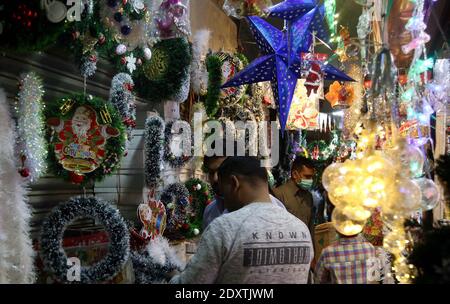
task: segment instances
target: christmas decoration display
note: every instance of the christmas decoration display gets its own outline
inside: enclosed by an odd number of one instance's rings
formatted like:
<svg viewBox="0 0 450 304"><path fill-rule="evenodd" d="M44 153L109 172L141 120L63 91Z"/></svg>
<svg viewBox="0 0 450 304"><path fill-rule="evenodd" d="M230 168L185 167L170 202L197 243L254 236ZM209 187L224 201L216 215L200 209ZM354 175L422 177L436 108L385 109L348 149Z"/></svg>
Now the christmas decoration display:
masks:
<svg viewBox="0 0 450 304"><path fill-rule="evenodd" d="M177 102L182 102L185 95L183 92L189 91L189 70L191 59L191 53L188 41L184 38L175 38L159 41L152 49L152 58L142 64L142 69L138 69L134 76L136 91L141 97L149 99L150 101L157 102L176 99Z"/></svg>
<svg viewBox="0 0 450 304"><path fill-rule="evenodd" d="M46 110L47 123L50 129L48 138L50 147L49 155L51 172L58 176L62 176L76 184L85 184L89 181L100 181L118 166L125 149L125 130L121 119L115 108L110 104L98 98L81 94L76 94L63 98L48 106Z"/></svg>
<svg viewBox="0 0 450 304"><path fill-rule="evenodd" d="M129 257L130 252L129 247L129 234L127 225L117 209L113 208L109 202L93 197L73 197L68 201L54 208L50 214L43 222L40 242L42 255L45 265L52 270L56 277L62 282L68 282L67 274L71 264L66 260L68 259L61 245L64 232L68 225L77 218L84 217L93 218L103 225L109 236L109 249L108 253L101 261L94 265L87 267L82 265L80 273L80 283L99 283L113 278L121 269Z"/></svg>
<svg viewBox="0 0 450 304"><path fill-rule="evenodd" d="M188 237L198 235L202 229L202 223L203 215L205 207L211 203L213 199L213 193L212 189L210 185L197 178L191 178L184 183L189 192L189 201L192 207L192 214L189 219L190 230L187 234Z"/></svg>
<svg viewBox="0 0 450 304"><path fill-rule="evenodd" d="M244 17L253 15L264 16L267 14L266 10L272 6L272 1L268 0L225 0L222 7L225 12L228 16L231 16L239 19Z"/></svg>
<svg viewBox="0 0 450 304"><path fill-rule="evenodd" d="M130 75L125 73L119 73L113 77L111 84L110 95L109 100L114 106L117 110L121 117L123 122L126 127L127 131L127 137L128 143L132 138L132 131L136 126L136 112L135 97L133 94L134 83Z"/></svg>
<svg viewBox="0 0 450 304"><path fill-rule="evenodd" d="M33 259L34 261L34 251L32 247L29 222L31 218L31 211L28 205L26 186L22 178L17 173L16 160L14 149L15 136L13 126L13 122L11 118L5 92L0 88L0 196L0 284L29 284L34 283L35 279Z"/></svg>
<svg viewBox="0 0 450 304"><path fill-rule="evenodd" d="M192 158L191 129L189 123L185 121L181 121L177 120L177 121L167 123L165 127L165 135L164 139L165 143L164 148L164 160L167 161L172 168L180 168L185 164ZM180 134L177 134L177 129L178 130L182 130ZM176 138L173 137L174 132L176 134ZM182 147L179 145L182 144Z"/></svg>
<svg viewBox="0 0 450 304"><path fill-rule="evenodd" d="M289 111L296 86L297 80L301 75L300 54L301 51L307 51L311 43L309 42L306 49L302 46L295 47L296 43L292 42L290 48L288 48L288 42L284 34L279 30L260 18L252 16L247 18L258 45L263 52L263 56L256 59L234 77L221 86L223 88L265 81L271 81L272 87L277 104L281 128L283 133L287 122ZM352 80L342 72L327 63L322 69L325 79L332 78L332 79L345 78L344 80ZM309 20L304 26L307 30L310 26L315 28L320 20L318 8L314 8L308 18L315 18L318 22ZM291 16L290 11L284 14L285 8L281 8L279 12L272 11L273 16ZM296 40L303 42L309 40L304 38L305 30L295 33L294 37L302 37ZM288 2L283 2L278 5L284 5ZM294 46L293 50L290 49Z"/></svg>
<svg viewBox="0 0 450 304"><path fill-rule="evenodd" d="M306 88L304 84L306 83L304 79L298 79L292 102L290 110L286 127L289 130L301 129L305 129L314 130L319 128L319 98L317 94L313 92L308 96Z"/></svg>
<svg viewBox="0 0 450 304"><path fill-rule="evenodd" d="M158 116L153 116L147 118L145 125L145 182L148 188L155 188L159 183L161 176L161 172L163 168L163 164L164 142L164 136L165 124L162 118Z"/></svg>
<svg viewBox="0 0 450 304"><path fill-rule="evenodd" d="M162 202L150 197L148 202L139 205L138 210L138 219L142 222L143 226L140 232L140 236L146 240L149 239L153 239L158 236L163 234L165 230L166 224L166 219L167 219L165 206Z"/></svg>
<svg viewBox="0 0 450 304"><path fill-rule="evenodd" d="M342 85L336 81L331 84L328 93L324 97L329 101L331 106L335 109L345 109L351 106L354 100L354 96L353 87L350 85Z"/></svg>
<svg viewBox="0 0 450 304"><path fill-rule="evenodd" d="M13 50L20 53L36 52L45 50L55 43L59 36L64 32L65 28L64 23L53 23L49 21L45 10L41 9L40 5L40 1L28 0L5 0L2 4L2 9L0 9L0 18L2 26L2 31L0 34L0 46Z"/></svg>
<svg viewBox="0 0 450 304"><path fill-rule="evenodd" d="M299 57L300 52L308 52L314 36L324 41L328 41L328 30L324 22L325 9L324 5L318 6L316 5L315 1L310 1L298 0L296 1L288 0L268 8L269 16L282 19L287 21L288 30L287 41L287 50L289 65L294 67L294 70L300 66L301 57Z"/></svg>
<svg viewBox="0 0 450 304"><path fill-rule="evenodd" d="M192 59L190 71L191 75L191 85L192 89L196 94L201 95L206 95L207 91L208 81L208 73L206 67L206 58L208 51L208 44L210 39L211 33L208 29L203 29L198 31L194 35L192 45Z"/></svg>
<svg viewBox="0 0 450 304"><path fill-rule="evenodd" d="M244 95L247 89L246 85L235 87L224 88L220 89L220 86L229 80L242 70L247 63L247 59L241 54L234 54L234 55L224 52L220 52L209 55L206 62L206 66L208 71L208 89L205 103L206 103L209 116L215 116L219 108L227 111L225 108L233 107L239 103Z"/></svg>
<svg viewBox="0 0 450 304"><path fill-rule="evenodd" d="M180 37L187 37L191 35L190 20L189 8L190 4L190 0L164 0L160 1L155 1L155 5L160 7L155 7L154 26L152 31L152 35L160 38L161 39L166 39Z"/></svg>
<svg viewBox="0 0 450 304"><path fill-rule="evenodd" d="M189 215L192 211L192 209L188 199L189 195L189 192L183 184L179 183L174 183L166 187L161 194L160 200L165 204L167 215L167 226L165 235L170 239L176 239L182 237L182 231L187 232L190 228L188 221Z"/></svg>
<svg viewBox="0 0 450 304"><path fill-rule="evenodd" d="M171 248L167 240L163 236L158 236L150 241L146 247L141 252L133 252L131 255L131 259L135 275L135 284L158 284L166 281L166 277L165 275L175 270L180 270L184 267L182 262L180 261L173 248Z"/></svg>
<svg viewBox="0 0 450 304"><path fill-rule="evenodd" d="M44 93L42 79L33 72L21 75L19 86L19 91L14 108L17 116L17 144L16 149L22 166L19 172L21 176L34 183L41 175L45 173L46 168L47 146L45 139L45 134L44 105L42 99Z"/></svg>

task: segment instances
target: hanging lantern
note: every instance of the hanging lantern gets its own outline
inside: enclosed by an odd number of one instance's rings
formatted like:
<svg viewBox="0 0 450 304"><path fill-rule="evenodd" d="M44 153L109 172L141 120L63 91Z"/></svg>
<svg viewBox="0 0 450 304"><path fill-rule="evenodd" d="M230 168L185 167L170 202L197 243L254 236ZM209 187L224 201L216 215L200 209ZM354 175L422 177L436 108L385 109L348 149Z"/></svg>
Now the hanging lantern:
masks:
<svg viewBox="0 0 450 304"><path fill-rule="evenodd" d="M348 85L342 85L337 81L332 83L329 89L329 92L324 96L329 102L333 109L338 110L347 109L352 105L354 98L354 90L352 86Z"/></svg>

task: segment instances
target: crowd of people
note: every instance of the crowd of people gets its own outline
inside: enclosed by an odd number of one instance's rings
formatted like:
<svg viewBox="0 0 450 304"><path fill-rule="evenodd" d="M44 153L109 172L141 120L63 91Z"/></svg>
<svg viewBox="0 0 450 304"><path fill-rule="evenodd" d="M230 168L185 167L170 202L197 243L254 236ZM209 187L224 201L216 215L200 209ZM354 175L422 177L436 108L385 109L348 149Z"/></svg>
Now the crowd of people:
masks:
<svg viewBox="0 0 450 304"><path fill-rule="evenodd" d="M315 230L313 189L313 178L316 172L312 160L299 156L293 161L290 178L285 184L273 189L268 184L268 173L257 157L243 156L214 156L204 158L204 165L208 172L209 181L216 195L214 201L205 208L203 221L204 229L197 251L181 273L171 273L167 275L171 283L187 284L192 283L208 283L212 284L227 283L248 283L327 284L393 283L384 270L389 269L387 256L380 247L376 247L361 234L346 236L338 234L336 240L323 249L317 261L314 257L315 247L314 240ZM333 205L327 204L327 209Z"/></svg>

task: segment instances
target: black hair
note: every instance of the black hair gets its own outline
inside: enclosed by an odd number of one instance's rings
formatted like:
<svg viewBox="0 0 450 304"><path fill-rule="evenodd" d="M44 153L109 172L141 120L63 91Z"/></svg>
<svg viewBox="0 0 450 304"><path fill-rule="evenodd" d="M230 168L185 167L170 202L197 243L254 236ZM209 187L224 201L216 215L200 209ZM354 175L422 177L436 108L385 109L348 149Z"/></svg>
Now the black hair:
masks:
<svg viewBox="0 0 450 304"><path fill-rule="evenodd" d="M268 183L268 176L267 171L265 167L261 166L261 162L259 158L252 156L233 156L227 158L220 166L218 172L219 179L220 178L228 177L232 175L238 175L243 177L253 184L258 180L263 182Z"/></svg>
<svg viewBox="0 0 450 304"><path fill-rule="evenodd" d="M306 158L302 156L296 156L295 160L293 162L292 166L292 170L301 170L303 166L305 166L309 168L314 168L314 162L310 159Z"/></svg>

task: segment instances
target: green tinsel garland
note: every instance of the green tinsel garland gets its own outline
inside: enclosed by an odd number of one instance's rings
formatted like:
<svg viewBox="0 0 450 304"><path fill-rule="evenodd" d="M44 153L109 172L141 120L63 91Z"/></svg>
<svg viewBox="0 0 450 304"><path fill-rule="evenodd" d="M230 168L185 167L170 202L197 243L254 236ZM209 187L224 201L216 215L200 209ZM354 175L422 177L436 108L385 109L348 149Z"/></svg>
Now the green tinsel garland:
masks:
<svg viewBox="0 0 450 304"><path fill-rule="evenodd" d="M99 110L106 106L113 122L109 125L119 130L120 134L118 137L112 137L107 140L105 146L105 161L109 156L116 155L118 160L110 165L111 173L117 168L124 153L125 149L125 143L126 139L125 135L126 131L121 118L119 114L112 104L100 98L95 97L89 98L82 94L75 93L57 100L51 103L47 104L45 114L46 118L57 117L61 119L66 119L71 117L77 107L84 105L92 107L98 115ZM48 164L48 171L54 175L62 177L66 180L70 180L69 171L65 170L57 160L54 150L55 149L54 145L51 141L51 128L49 128L47 138L49 143ZM81 185L87 185L90 181L101 182L108 174L103 173L103 167L101 164L97 169L90 173L84 174L85 177ZM64 103L64 101L69 99L76 101L76 102L68 112L64 115L61 112L60 108Z"/></svg>
<svg viewBox="0 0 450 304"><path fill-rule="evenodd" d="M195 237L194 229L202 230L202 225L203 213L205 208L208 204L212 202L213 198L213 192L209 184L197 178L192 178L185 182L185 185L189 192L189 202L192 204L194 212L194 216L189 219L189 229L186 235L188 238ZM196 189L198 185L200 185L200 189Z"/></svg>
<svg viewBox="0 0 450 304"><path fill-rule="evenodd" d="M208 88L205 103L205 107L207 115L211 118L215 116L219 108L220 88L222 84L222 72L221 68L222 64L221 59L215 55L211 55L206 58L206 65L208 73Z"/></svg>

